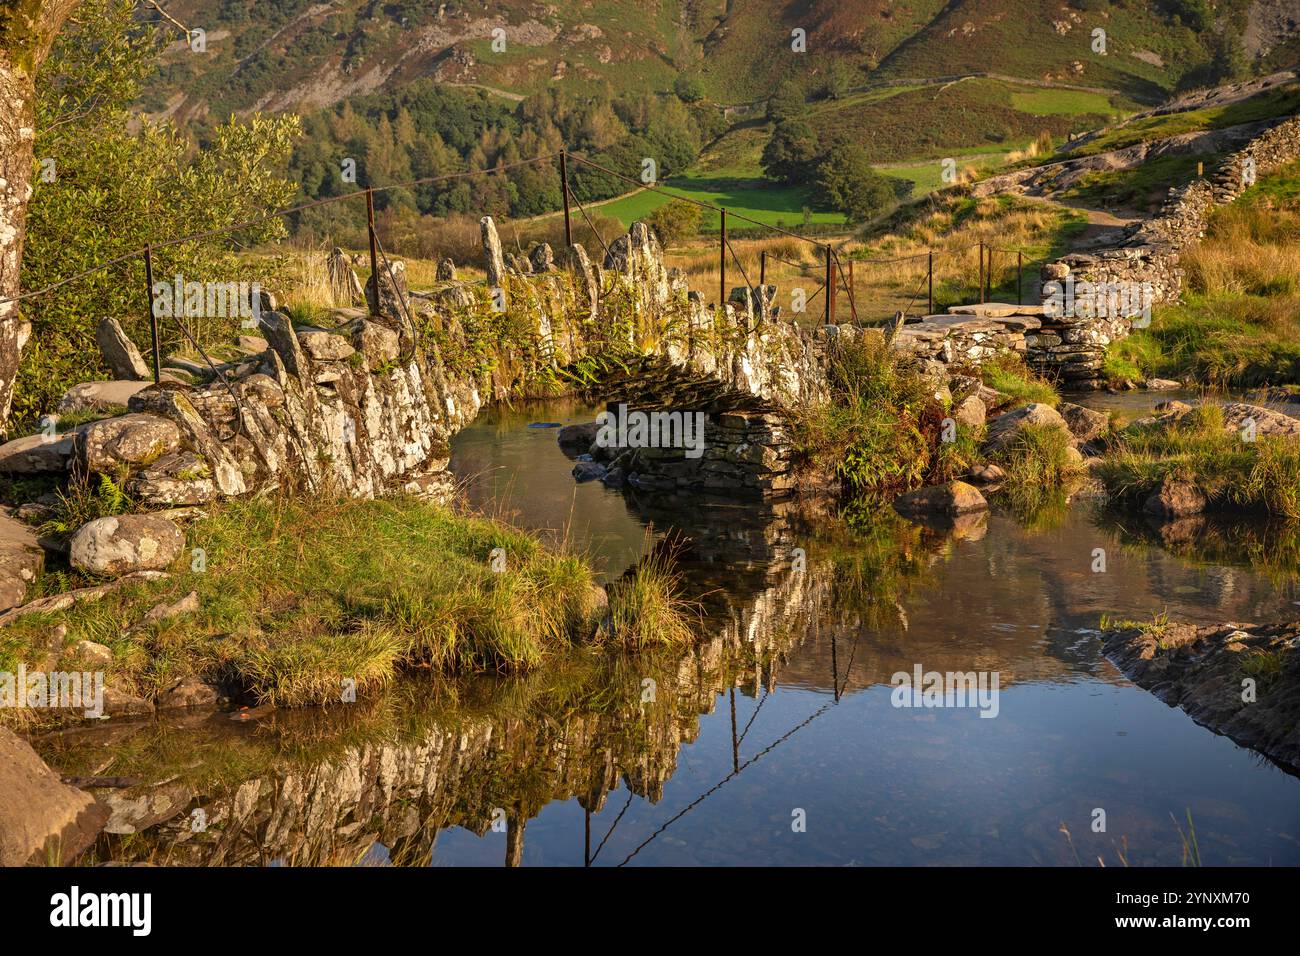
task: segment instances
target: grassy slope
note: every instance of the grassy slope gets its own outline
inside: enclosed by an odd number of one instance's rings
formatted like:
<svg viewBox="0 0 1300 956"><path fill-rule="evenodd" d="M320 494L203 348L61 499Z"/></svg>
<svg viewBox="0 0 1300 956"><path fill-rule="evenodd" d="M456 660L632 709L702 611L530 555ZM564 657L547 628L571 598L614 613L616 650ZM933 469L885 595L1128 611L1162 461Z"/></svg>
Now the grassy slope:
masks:
<svg viewBox="0 0 1300 956"><path fill-rule="evenodd" d="M1106 370L1111 378L1136 380L1149 376L1183 378L1223 386L1246 387L1300 383L1300 220L1300 162L1295 162L1262 179L1234 203L1214 213L1205 240L1183 254L1182 263L1187 272L1187 291L1181 304L1157 308L1151 325L1114 345L1107 355Z"/></svg>
<svg viewBox="0 0 1300 956"><path fill-rule="evenodd" d="M851 88L874 81L988 72L1039 80L1045 78L1116 90L1148 103L1158 100L1187 65L1206 58L1197 34L1147 10L1145 4L1109 5L1098 14L1083 14L1056 0L760 0L728 5L706 0L598 0L543 7L526 0L505 0L465 9L471 17L437 16L437 6L418 0L395 0L379 5L347 0L323 7L306 0L280 0L276 4L228 3L215 10L206 0L176 0L168 7L181 21L208 29L210 49L201 55L175 48L149 95L149 108L157 109L178 89L184 89L215 117L251 106L259 97L314 80L316 86L356 82L379 66L393 85L439 69L442 50L451 42L474 58L470 64L441 64L448 79L526 94L554 84L587 95L596 81L632 92L667 91L679 73L697 77L712 101L729 104L758 102L781 79L794 76L811 89L823 82L832 63L840 64ZM1109 56L1091 53L1089 30L1094 19L1110 32ZM505 52L492 51L489 27L497 23L508 31ZM807 53L791 52L791 30L807 32ZM1156 53L1165 64L1158 67L1132 56L1137 51ZM1051 26L1057 20L1072 24L1063 36ZM1085 65L1081 74L1069 69L1075 60Z"/></svg>

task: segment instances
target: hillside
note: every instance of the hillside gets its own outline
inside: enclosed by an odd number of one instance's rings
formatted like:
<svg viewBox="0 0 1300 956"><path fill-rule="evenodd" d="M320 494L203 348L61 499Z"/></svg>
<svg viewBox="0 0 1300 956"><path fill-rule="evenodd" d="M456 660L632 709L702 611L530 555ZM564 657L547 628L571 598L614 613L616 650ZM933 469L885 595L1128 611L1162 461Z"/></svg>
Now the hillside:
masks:
<svg viewBox="0 0 1300 956"><path fill-rule="evenodd" d="M606 81L619 93L668 91L682 75L713 103L735 106L763 101L779 79L793 77L810 89L831 81L848 89L978 73L1081 86L1155 103L1176 88L1225 65L1248 66L1258 56L1271 62L1294 55L1297 24L1275 0L1163 0L1155 4L1130 0L861 0L849 4L832 0L583 0L558 6L523 0L431 4L418 0L275 0L224 0L215 11L207 0L175 0L166 7L185 25L206 30L208 50L200 55L175 42L145 97L145 108L189 120L257 109L309 111L360 94L396 89L418 77L495 91L508 102L553 85L579 95ZM791 52L791 30L806 31L807 53ZM1092 51L1092 29L1107 30L1107 53ZM504 29L504 50L493 50L493 29Z"/></svg>

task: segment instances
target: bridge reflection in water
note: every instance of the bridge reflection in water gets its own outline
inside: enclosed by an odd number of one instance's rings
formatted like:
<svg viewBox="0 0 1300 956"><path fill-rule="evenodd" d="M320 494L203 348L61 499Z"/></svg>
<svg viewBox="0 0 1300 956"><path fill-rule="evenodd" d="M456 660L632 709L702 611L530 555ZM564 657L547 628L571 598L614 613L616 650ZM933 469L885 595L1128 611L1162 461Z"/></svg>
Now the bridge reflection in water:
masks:
<svg viewBox="0 0 1300 956"><path fill-rule="evenodd" d="M646 523L684 535L681 570L703 613L697 645L625 656L578 649L525 676L406 679L378 699L321 710L275 712L245 724L215 714L68 732L41 740L43 755L62 772L136 777L150 785L102 794L115 806L114 830L97 848L99 858L207 865L538 862L602 865L630 863L1074 863L1073 852L1058 829L1065 821L1085 862L1125 849L1131 862L1177 863L1180 839L1168 816L1192 809L1203 858L1220 862L1300 862L1300 782L1130 686L1099 656L1095 630L1101 613L1140 618L1167 607L1171 617L1208 621L1280 617L1296 597L1290 575L1258 576L1238 566L1228 548L1205 561L1173 557L1155 535L1129 529L1083 502L1035 525L998 513L952 528L927 528L885 512L854 523L787 504L761 506L628 497L593 484L574 488L551 431L526 429L527 415L505 412L464 432L455 451L463 473L476 475L470 493L539 528L565 528L615 575L636 555ZM905 711L889 706L890 677L919 664L927 671L997 672L1003 697L997 720L983 720L972 710ZM1110 835L1089 833L1090 812L1100 805L1110 814ZM1108 572L1091 571L1096 546L1108 549ZM806 811L807 833L791 829L795 810ZM544 418L583 417L585 410L551 411Z"/></svg>

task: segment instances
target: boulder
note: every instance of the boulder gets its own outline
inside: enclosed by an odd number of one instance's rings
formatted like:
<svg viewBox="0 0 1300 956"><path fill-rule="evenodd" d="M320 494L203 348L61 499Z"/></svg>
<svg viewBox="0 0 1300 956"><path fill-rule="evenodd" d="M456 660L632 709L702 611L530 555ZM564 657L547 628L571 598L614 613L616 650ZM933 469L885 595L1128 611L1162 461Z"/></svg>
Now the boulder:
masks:
<svg viewBox="0 0 1300 956"><path fill-rule="evenodd" d="M534 273L546 273L555 270L555 257L551 246L544 242L537 245L530 254L529 259Z"/></svg>
<svg viewBox="0 0 1300 956"><path fill-rule="evenodd" d="M353 348L365 355L373 368L398 360L401 354L399 333L382 324L364 319L359 319L345 328L351 339Z"/></svg>
<svg viewBox="0 0 1300 956"><path fill-rule="evenodd" d="M952 408L951 415L956 422L973 427L979 427L985 425L986 415L986 408L984 402L976 395L972 394L958 402Z"/></svg>
<svg viewBox="0 0 1300 956"><path fill-rule="evenodd" d="M456 278L456 271L453 261L449 258L444 258L437 264L436 281L454 281Z"/></svg>
<svg viewBox="0 0 1300 956"><path fill-rule="evenodd" d="M587 452L600 429L600 425L595 422L569 425L560 429L557 435L557 442L561 450L572 457Z"/></svg>
<svg viewBox="0 0 1300 956"><path fill-rule="evenodd" d="M181 451L167 454L126 480L126 489L142 503L148 506L190 506L210 503L218 497L217 488L205 463L193 452Z"/></svg>
<svg viewBox="0 0 1300 956"><path fill-rule="evenodd" d="M124 515L95 519L82 526L71 538L69 560L74 568L88 573L115 577L131 572L145 570L160 570L168 566L180 556L185 546L184 535L173 521L153 515Z"/></svg>
<svg viewBox="0 0 1300 956"><path fill-rule="evenodd" d="M1106 433L1110 426L1109 415L1074 403L1062 402L1057 407L1058 412L1064 420L1069 430L1078 442L1088 442L1100 437Z"/></svg>
<svg viewBox="0 0 1300 956"><path fill-rule="evenodd" d="M77 456L86 473L110 473L123 466L129 467L150 463L180 447L181 432L174 422L161 416L148 413L132 413L125 415L91 422L78 430L75 444Z"/></svg>
<svg viewBox="0 0 1300 956"><path fill-rule="evenodd" d="M989 423L987 436L984 448L986 452L996 452L1002 450L1015 440L1024 428L1031 425L1060 428L1065 433L1070 434L1068 426L1060 414L1050 406L1043 403L1032 403L996 417Z"/></svg>
<svg viewBox="0 0 1300 956"><path fill-rule="evenodd" d="M28 586L39 576L44 566L44 552L31 529L5 512L0 510L0 612L21 605L25 600Z"/></svg>
<svg viewBox="0 0 1300 956"><path fill-rule="evenodd" d="M994 484L1005 479L1006 475L1004 469L994 464L984 464L973 468L968 476L971 480L980 484Z"/></svg>
<svg viewBox="0 0 1300 956"><path fill-rule="evenodd" d="M72 386L61 398L57 407L57 412L64 413L89 410L109 410L124 409L132 396L150 383L134 380L115 380L87 382Z"/></svg>
<svg viewBox="0 0 1300 956"><path fill-rule="evenodd" d="M42 761L28 744L6 728L0 727L0 825L0 867L18 867L31 862L69 864L92 843L109 818L109 813L89 794L66 784Z"/></svg>
<svg viewBox="0 0 1300 956"><path fill-rule="evenodd" d="M53 436L41 433L15 439L0 445L0 473L13 474L34 474L59 473L67 470L68 463L73 451L73 434Z"/></svg>
<svg viewBox="0 0 1300 956"><path fill-rule="evenodd" d="M175 602L171 603L164 602L151 609L144 617L142 623L148 624L165 621L197 612L200 607L200 602L197 592L193 590Z"/></svg>
<svg viewBox="0 0 1300 956"><path fill-rule="evenodd" d="M186 678L165 691L158 697L157 710L167 710L214 707L220 703L221 697L217 690L208 684L195 678Z"/></svg>
<svg viewBox="0 0 1300 956"><path fill-rule="evenodd" d="M186 809L194 798L194 792L187 784L177 779L151 787L128 790L112 790L105 793L99 800L109 811L109 818L104 827L105 832L122 835L138 833L174 818Z"/></svg>
<svg viewBox="0 0 1300 956"><path fill-rule="evenodd" d="M571 472L578 483L604 478L607 470L603 464L592 461L578 461Z"/></svg>
<svg viewBox="0 0 1300 956"><path fill-rule="evenodd" d="M239 351L246 355L255 355L264 352L269 348L269 344L267 340L261 336L249 335L239 335L236 341L236 346Z"/></svg>
<svg viewBox="0 0 1300 956"><path fill-rule="evenodd" d="M100 669L106 668L112 664L114 658L112 650L105 645L81 638L72 648L70 652L71 659Z"/></svg>
<svg viewBox="0 0 1300 956"><path fill-rule="evenodd" d="M1145 500L1143 507L1144 512L1161 517L1178 517L1202 513L1208 505L1207 497L1194 483L1176 479L1166 474L1160 487Z"/></svg>
<svg viewBox="0 0 1300 956"><path fill-rule="evenodd" d="M1182 387L1182 383L1173 380L1158 378L1152 378L1143 381L1143 387L1150 390L1168 390L1177 389Z"/></svg>
<svg viewBox="0 0 1300 956"><path fill-rule="evenodd" d="M270 347L277 353L288 373L300 378L304 378L308 371L306 356L288 317L278 312L270 312L262 315L259 321Z"/></svg>
<svg viewBox="0 0 1300 956"><path fill-rule="evenodd" d="M144 380L152 378L151 370L138 349L125 332L118 321L110 317L105 317L96 327L95 340L107 365L117 379L130 380Z"/></svg>
<svg viewBox="0 0 1300 956"><path fill-rule="evenodd" d="M1287 415L1260 406L1244 403L1237 402L1225 404L1223 410L1226 431L1242 433L1246 430L1248 423L1253 422L1256 437L1271 436L1300 437L1300 421Z"/></svg>
<svg viewBox="0 0 1300 956"><path fill-rule="evenodd" d="M337 361L346 359L355 354L355 350L343 336L324 331L303 331L298 334L299 341L306 352L314 361Z"/></svg>
<svg viewBox="0 0 1300 956"><path fill-rule="evenodd" d="M953 481L945 484L924 487L900 495L894 502L894 507L903 514L925 513L951 517L986 510L988 506L986 499L974 486L961 481Z"/></svg>

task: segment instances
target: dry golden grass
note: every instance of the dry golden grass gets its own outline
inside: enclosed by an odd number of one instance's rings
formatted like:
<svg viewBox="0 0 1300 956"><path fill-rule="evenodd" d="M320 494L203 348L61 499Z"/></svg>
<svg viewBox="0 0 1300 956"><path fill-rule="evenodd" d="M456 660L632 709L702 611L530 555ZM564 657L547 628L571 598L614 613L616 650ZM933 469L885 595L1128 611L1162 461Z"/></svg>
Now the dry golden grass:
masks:
<svg viewBox="0 0 1300 956"><path fill-rule="evenodd" d="M992 298L1016 298L1016 249L1025 252L1021 294L1026 302L1038 294L1038 260L1056 250L1071 216L1058 207L1017 200L940 199L932 212L909 223L906 228L865 241L855 238L821 238L834 244L844 273L852 273L852 300L847 291L849 275L842 275L836 297L836 321L850 321L855 306L859 322L871 324L891 319L898 310L914 315L924 313L928 303L928 254L933 250L935 310L960 302L979 301L979 243L994 248L990 286ZM766 282L778 286L777 302L788 315L794 312L793 290L803 288L807 303L803 318L814 324L823 320L825 304L821 294L815 294L825 281L824 253L812 242L781 236L755 240L732 239L727 265L728 289L759 281L761 253L767 252ZM692 288L700 291L708 302L716 301L719 289L718 239L704 238L666 253L667 263L684 271Z"/></svg>

